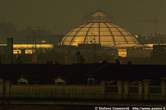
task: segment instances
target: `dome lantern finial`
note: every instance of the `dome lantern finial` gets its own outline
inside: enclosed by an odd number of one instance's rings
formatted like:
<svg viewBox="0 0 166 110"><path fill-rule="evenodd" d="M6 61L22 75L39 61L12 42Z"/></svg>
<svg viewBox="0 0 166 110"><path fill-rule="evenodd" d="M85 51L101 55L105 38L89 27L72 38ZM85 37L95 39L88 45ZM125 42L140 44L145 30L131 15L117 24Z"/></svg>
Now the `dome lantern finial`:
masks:
<svg viewBox="0 0 166 110"><path fill-rule="evenodd" d="M109 21L110 23L110 20L105 12L101 10L96 10L95 12L90 15L90 19L87 21L94 22L108 22Z"/></svg>
<svg viewBox="0 0 166 110"><path fill-rule="evenodd" d="M106 13L100 10L95 11L92 15L92 17L107 17Z"/></svg>

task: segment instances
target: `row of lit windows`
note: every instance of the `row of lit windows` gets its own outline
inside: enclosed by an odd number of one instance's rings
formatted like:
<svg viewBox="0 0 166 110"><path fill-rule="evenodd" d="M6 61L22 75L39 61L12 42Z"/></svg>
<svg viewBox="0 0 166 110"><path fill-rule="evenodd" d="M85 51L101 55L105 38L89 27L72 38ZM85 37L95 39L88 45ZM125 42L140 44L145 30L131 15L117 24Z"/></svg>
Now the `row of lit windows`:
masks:
<svg viewBox="0 0 166 110"><path fill-rule="evenodd" d="M124 37L129 36L133 37L130 33L126 33L112 32L113 33L106 32L96 33L98 32L94 33L86 33L80 32L76 34L73 33L65 35L67 36L65 37L70 37L79 36L77 37L82 36L86 36L84 37L89 36L94 37L92 36L97 37L100 36L98 37L107 36L111 36Z"/></svg>
<svg viewBox="0 0 166 110"><path fill-rule="evenodd" d="M102 43L96 42L85 42L84 44L94 44L94 43L99 44L105 45L106 44L115 44L113 43L118 44L125 44L127 43L125 42L121 41L123 42L106 42ZM83 44L82 42L74 42L68 43L70 42L64 42L64 45L75 44L73 43L79 44ZM128 42L127 44L135 44L137 42Z"/></svg>
<svg viewBox="0 0 166 110"><path fill-rule="evenodd" d="M124 36L118 35L120 36L108 35L103 35L105 36L101 35L103 36L94 35L90 35L84 36L80 35L78 36L67 36L63 39L67 39L80 38L86 38L84 37L93 38L110 38L114 37L121 38L121 37L124 38L128 38L137 39L132 36Z"/></svg>
<svg viewBox="0 0 166 110"><path fill-rule="evenodd" d="M87 41L81 42L83 41L77 41L67 42L62 42L65 44L69 43L67 44L74 43L98 43L102 44L109 43L114 43L119 44L117 43L129 44L133 44L138 43L133 41L134 42L127 42L123 40L115 42L113 41L106 41L102 42L91 40L92 41Z"/></svg>
<svg viewBox="0 0 166 110"><path fill-rule="evenodd" d="M89 36L85 36L79 35L81 36L67 36L63 39L65 40L70 39L77 39L75 38L80 39L87 39L85 38L91 39L95 39L93 38L98 39L107 39L114 38L117 39L115 38L120 39L122 38L127 39L135 40L137 39L131 36L105 36L107 35L103 36L93 36L87 35Z"/></svg>
<svg viewBox="0 0 166 110"><path fill-rule="evenodd" d="M15 55L22 54L33 54L33 50L28 49L24 51L26 52L22 53L22 50L16 49L18 50L13 50L13 54Z"/></svg>
<svg viewBox="0 0 166 110"><path fill-rule="evenodd" d="M66 36L80 36L80 35L84 36L88 35L95 36L106 36L104 35L109 36L124 36L133 35L131 33L125 32L120 32L116 31L110 32L109 31L103 32L95 31L91 30L93 31L90 31L86 32L88 31L82 32L83 31L77 32L72 32L67 34Z"/></svg>
<svg viewBox="0 0 166 110"><path fill-rule="evenodd" d="M25 49L30 48L53 48L53 44L13 44L13 48L18 49L24 49L27 48Z"/></svg>
<svg viewBox="0 0 166 110"><path fill-rule="evenodd" d="M99 37L101 38L97 37L98 38L94 37L96 38L88 37L74 37L76 38L71 39L73 38L67 38L66 37L65 42L68 42L73 41L71 42L76 41L76 42L79 41L83 41L81 42L89 41L93 40L91 41L99 41L100 39L100 42L105 42L106 41L110 42L115 41L115 42L122 41L133 42L137 41L134 39L129 37L123 38L125 37Z"/></svg>
<svg viewBox="0 0 166 110"><path fill-rule="evenodd" d="M131 45L129 44L134 45L136 44L134 42L130 42L127 44L125 43L127 42L115 42L117 43L111 42L100 43L96 42L97 43L93 42L85 42L84 44L101 44L103 46L112 47L110 46L116 45ZM79 46L77 45L82 44L84 43L78 42L72 42L70 43L66 42L66 43L63 44L66 45L72 45Z"/></svg>
<svg viewBox="0 0 166 110"><path fill-rule="evenodd" d="M110 42L119 43L124 42L124 44L127 44L128 42L124 40L120 40L115 42L113 41L107 41L99 42L99 40L88 40L84 41L85 42L94 42L103 43L104 44L106 42ZM80 43L82 42L83 43L83 41L75 40L71 41L73 42ZM132 43L137 43L133 41Z"/></svg>
<svg viewBox="0 0 166 110"><path fill-rule="evenodd" d="M78 27L82 28L86 27L89 28L94 27L99 28L97 27L104 28L108 28L106 27L113 28L118 28L118 26L110 23L87 23L89 24L85 24Z"/></svg>
<svg viewBox="0 0 166 110"><path fill-rule="evenodd" d="M112 35L104 35L100 36L96 35L89 35L85 36L83 35L80 35L76 36L67 36L63 38L65 39L69 39L78 38L76 37L81 38L88 38L86 37L91 38L110 38L115 37L119 38L120 37L126 38L137 39L134 37L129 35L125 36L120 36L122 35L117 36L116 34L116 36Z"/></svg>
<svg viewBox="0 0 166 110"><path fill-rule="evenodd" d="M127 32L123 29L119 28L95 28L97 27L93 28L95 27L91 28L87 28L85 27L83 28L77 28L71 31L72 32L87 32L87 30L92 31L93 30L94 32L94 30L102 32L105 32L109 31L114 32Z"/></svg>
<svg viewBox="0 0 166 110"><path fill-rule="evenodd" d="M134 42L135 44L136 40L135 39L129 38L122 38L124 37L116 38L110 38L112 37L108 38L103 38L105 37L98 39L100 38L90 38L86 37L88 38L81 37L83 38L79 38L69 39L70 38L65 39L64 43L65 42L93 42L91 41L96 42L101 42L99 43L109 42L126 42L124 43L130 42Z"/></svg>
<svg viewBox="0 0 166 110"><path fill-rule="evenodd" d="M72 36L74 37L70 36L67 36L63 39L67 40L65 39L76 39L74 38L82 39L86 38L93 39L95 38L98 39L100 38L101 39L107 39L114 38L121 39L122 38L127 39L125 38L129 39L133 39L131 40L137 39L131 36L88 36L90 35L86 36L80 36L82 35L78 36Z"/></svg>

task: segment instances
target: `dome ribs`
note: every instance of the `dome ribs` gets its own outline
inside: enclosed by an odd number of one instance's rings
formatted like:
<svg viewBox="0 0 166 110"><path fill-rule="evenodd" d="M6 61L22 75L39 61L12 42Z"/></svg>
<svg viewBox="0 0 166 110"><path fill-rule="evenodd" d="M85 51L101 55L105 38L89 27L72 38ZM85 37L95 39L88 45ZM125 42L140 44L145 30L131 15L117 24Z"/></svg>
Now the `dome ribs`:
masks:
<svg viewBox="0 0 166 110"><path fill-rule="evenodd" d="M118 32L120 32L123 37L124 35L124 38L127 44L129 44L127 38L125 37L127 36L123 34L119 28L117 28Z"/></svg>
<svg viewBox="0 0 166 110"><path fill-rule="evenodd" d="M83 24L85 25L80 27L79 28L76 32L72 37L71 41L70 41L69 45L72 45L73 41L75 38L76 36L77 38L77 34L81 31L80 30L85 27L83 26L86 26L87 22L86 24Z"/></svg>
<svg viewBox="0 0 166 110"><path fill-rule="evenodd" d="M99 34L98 32L99 36L98 34L99 40L99 44L101 44L100 37L101 37L100 34L100 23L98 23L99 31L98 29Z"/></svg>
<svg viewBox="0 0 166 110"><path fill-rule="evenodd" d="M80 44L86 45L87 44L92 44L96 43L101 45L101 47L105 47L122 48L126 48L139 46L139 42L135 36L135 35L120 27L114 24L108 19L107 18L106 14L101 11L100 11L91 15L91 17L94 19L89 19L86 23L74 29L68 34L66 34L62 40L61 44L64 45L76 46L76 48Z"/></svg>
<svg viewBox="0 0 166 110"><path fill-rule="evenodd" d="M113 34L110 28L112 28L108 26L107 23L104 23L109 30L109 31L111 34L112 35L113 45L116 46L115 36Z"/></svg>
<svg viewBox="0 0 166 110"><path fill-rule="evenodd" d="M91 30L94 24L93 22L88 29L85 36L83 43L86 44L86 40L88 36L88 34L90 30L90 28ZM88 42L87 41L87 43L88 43Z"/></svg>

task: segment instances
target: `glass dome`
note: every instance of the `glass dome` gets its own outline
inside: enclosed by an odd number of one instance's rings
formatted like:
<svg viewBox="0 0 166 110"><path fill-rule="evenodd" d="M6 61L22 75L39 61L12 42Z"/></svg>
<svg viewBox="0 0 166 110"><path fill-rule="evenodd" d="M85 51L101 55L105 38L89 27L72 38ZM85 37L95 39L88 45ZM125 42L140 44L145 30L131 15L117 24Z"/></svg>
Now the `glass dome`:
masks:
<svg viewBox="0 0 166 110"><path fill-rule="evenodd" d="M122 28L114 24L107 18L105 13L101 12L97 12L91 15L89 19L86 23L81 25L69 32L65 35L61 42L61 45L66 45L77 46L81 44L85 45L86 44L99 44L103 47L127 47L136 46L139 44L135 36L136 35L134 35Z"/></svg>

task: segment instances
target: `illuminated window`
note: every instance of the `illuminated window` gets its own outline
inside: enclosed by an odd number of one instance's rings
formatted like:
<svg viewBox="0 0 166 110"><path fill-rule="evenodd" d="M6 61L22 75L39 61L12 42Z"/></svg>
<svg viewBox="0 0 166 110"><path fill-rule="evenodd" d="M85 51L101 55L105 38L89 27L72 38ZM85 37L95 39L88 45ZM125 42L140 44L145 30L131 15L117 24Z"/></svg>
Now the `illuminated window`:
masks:
<svg viewBox="0 0 166 110"><path fill-rule="evenodd" d="M17 55L15 54L21 54L21 50L13 50L13 54Z"/></svg>
<svg viewBox="0 0 166 110"><path fill-rule="evenodd" d="M46 43L47 41L46 40L42 40L41 43Z"/></svg>
<svg viewBox="0 0 166 110"><path fill-rule="evenodd" d="M33 54L33 51L31 50L25 50L25 54Z"/></svg>
<svg viewBox="0 0 166 110"><path fill-rule="evenodd" d="M127 50L125 49L118 49L118 56L121 57L127 57Z"/></svg>

